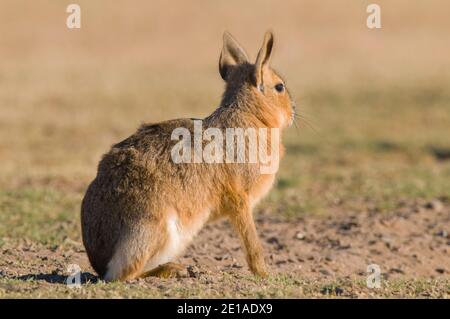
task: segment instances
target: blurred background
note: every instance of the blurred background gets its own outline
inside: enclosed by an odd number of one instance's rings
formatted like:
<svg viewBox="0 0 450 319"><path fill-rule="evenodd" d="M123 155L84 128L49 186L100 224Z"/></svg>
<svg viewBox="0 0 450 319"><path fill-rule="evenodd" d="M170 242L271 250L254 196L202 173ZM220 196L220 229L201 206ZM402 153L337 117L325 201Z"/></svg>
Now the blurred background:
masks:
<svg viewBox="0 0 450 319"><path fill-rule="evenodd" d="M95 174L99 158L112 144L132 134L140 124L178 117L203 117L212 112L219 103L224 85L218 73L218 63L223 31L230 30L254 60L266 30L273 30L276 40L272 64L285 78L304 119L286 133L287 156L282 165L276 189L262 206L284 214L326 214L340 210L364 210L389 211L404 201L448 197L450 190L450 40L449 2L412 0L376 1L381 7L382 28L370 30L366 27L367 7L372 1L335 0L271 1L216 1L196 0L188 2L146 1L76 1L81 7L81 29L69 30L66 26L68 1L11 1L1 0L0 8L0 182L3 210L22 212L41 204L49 197L49 207L33 218L44 223L49 216L73 222L74 236L78 238L76 217L84 190ZM17 214L14 220L3 217L3 225L20 224ZM3 231L20 233L20 228L4 226Z"/></svg>

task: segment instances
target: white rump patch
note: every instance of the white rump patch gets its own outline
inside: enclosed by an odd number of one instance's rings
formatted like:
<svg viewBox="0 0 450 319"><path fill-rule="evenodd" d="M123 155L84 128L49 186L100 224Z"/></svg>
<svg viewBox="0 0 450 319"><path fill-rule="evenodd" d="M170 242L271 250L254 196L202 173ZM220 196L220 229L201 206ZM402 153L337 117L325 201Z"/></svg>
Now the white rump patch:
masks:
<svg viewBox="0 0 450 319"><path fill-rule="evenodd" d="M189 227L181 225L178 215L175 211L168 215L166 223L168 237L165 246L160 249L153 258L148 260L142 272L151 270L176 258L192 240L208 219L210 210L206 210L200 215L194 223L190 223ZM108 264L108 269L104 278L107 282L117 280L121 277L123 270L127 268L130 264L136 260L136 256L146 256L146 249L153 244L143 245L141 240L147 236L136 236L136 233L132 240L126 240L118 245L113 257ZM159 236L156 232L150 236Z"/></svg>
<svg viewBox="0 0 450 319"><path fill-rule="evenodd" d="M198 222L189 224L189 227L182 225L175 211L167 217L167 225L168 237L166 245L152 258L147 263L143 272L151 270L176 258L186 247L200 230L208 219L210 211L208 210L198 217Z"/></svg>

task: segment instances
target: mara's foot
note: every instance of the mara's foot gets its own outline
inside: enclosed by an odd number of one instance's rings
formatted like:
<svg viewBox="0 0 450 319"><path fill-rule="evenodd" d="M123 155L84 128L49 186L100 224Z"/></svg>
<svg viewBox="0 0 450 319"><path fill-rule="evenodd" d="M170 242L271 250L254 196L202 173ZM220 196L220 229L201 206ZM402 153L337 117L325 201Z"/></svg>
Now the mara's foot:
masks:
<svg viewBox="0 0 450 319"><path fill-rule="evenodd" d="M148 271L138 277L144 278L149 276L153 276L161 278L177 278L186 277L187 273L186 267L183 266L183 265L171 262L167 263L159 266L149 271Z"/></svg>

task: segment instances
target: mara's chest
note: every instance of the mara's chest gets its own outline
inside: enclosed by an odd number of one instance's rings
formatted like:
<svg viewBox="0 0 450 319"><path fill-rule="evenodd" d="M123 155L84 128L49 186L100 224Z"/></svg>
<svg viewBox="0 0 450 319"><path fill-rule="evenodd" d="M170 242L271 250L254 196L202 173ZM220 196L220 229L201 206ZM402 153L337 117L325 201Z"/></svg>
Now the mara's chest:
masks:
<svg viewBox="0 0 450 319"><path fill-rule="evenodd" d="M259 176L256 181L252 186L250 190L249 195L250 204L252 208L268 193L273 186L275 179L275 174L265 174Z"/></svg>

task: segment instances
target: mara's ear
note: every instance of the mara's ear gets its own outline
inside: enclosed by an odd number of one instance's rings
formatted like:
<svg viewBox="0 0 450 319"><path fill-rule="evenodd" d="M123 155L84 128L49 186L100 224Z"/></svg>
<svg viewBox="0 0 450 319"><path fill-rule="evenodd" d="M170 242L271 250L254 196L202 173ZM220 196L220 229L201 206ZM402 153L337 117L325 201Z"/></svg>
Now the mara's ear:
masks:
<svg viewBox="0 0 450 319"><path fill-rule="evenodd" d="M263 44L258 54L255 64L255 84L262 92L263 88L263 73L264 69L268 67L272 51L273 45L273 34L269 31L265 33Z"/></svg>
<svg viewBox="0 0 450 319"><path fill-rule="evenodd" d="M248 57L244 50L232 36L229 32L225 32L223 36L223 46L222 51L220 56L219 67L219 71L222 78L226 80L231 68L236 65L246 63L248 62Z"/></svg>

